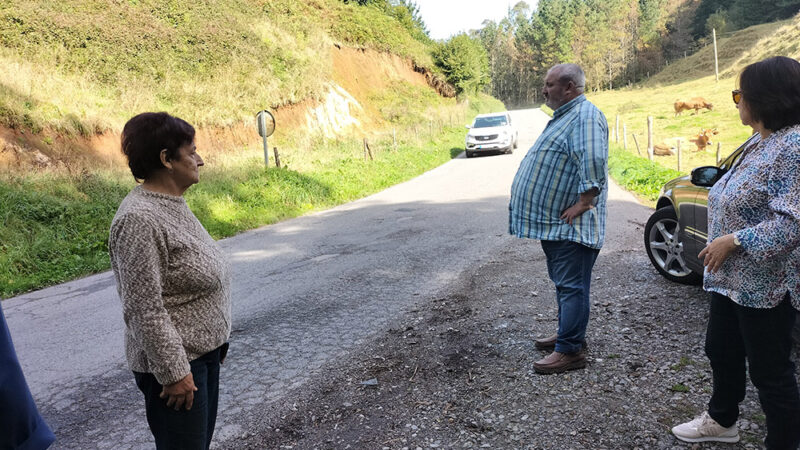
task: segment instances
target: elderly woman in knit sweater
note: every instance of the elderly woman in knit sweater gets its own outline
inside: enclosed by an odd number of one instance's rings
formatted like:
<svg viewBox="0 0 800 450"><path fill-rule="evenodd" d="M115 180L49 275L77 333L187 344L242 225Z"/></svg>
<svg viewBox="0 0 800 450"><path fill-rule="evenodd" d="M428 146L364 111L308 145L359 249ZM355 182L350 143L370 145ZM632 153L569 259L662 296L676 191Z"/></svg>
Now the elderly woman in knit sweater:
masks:
<svg viewBox="0 0 800 450"><path fill-rule="evenodd" d="M199 180L198 171L204 160L197 154L194 140L195 130L189 123L165 113L142 113L129 120L122 131L122 149L135 180L142 181L123 200L112 222L109 241L111 263L123 308L126 355L137 385L144 395L147 419L158 449L207 449L210 445L216 419L220 363L225 359L231 327L230 274L224 254L187 206L182 194Z"/></svg>

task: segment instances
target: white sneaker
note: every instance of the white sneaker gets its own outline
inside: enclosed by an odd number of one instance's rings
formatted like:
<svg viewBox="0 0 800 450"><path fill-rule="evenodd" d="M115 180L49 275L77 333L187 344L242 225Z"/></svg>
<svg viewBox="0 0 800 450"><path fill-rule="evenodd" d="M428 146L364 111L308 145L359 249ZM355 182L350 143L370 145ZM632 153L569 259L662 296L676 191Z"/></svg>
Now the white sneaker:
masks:
<svg viewBox="0 0 800 450"><path fill-rule="evenodd" d="M686 442L704 442L709 441L731 443L738 442L740 438L736 424L730 427L726 428L722 426L709 416L705 411L703 414L689 422L678 425L672 428L672 433L679 439Z"/></svg>

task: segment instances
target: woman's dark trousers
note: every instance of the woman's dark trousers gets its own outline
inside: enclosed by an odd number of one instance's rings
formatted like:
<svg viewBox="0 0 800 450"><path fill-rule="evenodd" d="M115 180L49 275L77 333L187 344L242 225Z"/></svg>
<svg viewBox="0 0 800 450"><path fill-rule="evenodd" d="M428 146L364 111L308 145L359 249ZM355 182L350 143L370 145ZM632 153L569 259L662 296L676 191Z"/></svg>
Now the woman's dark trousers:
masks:
<svg viewBox="0 0 800 450"><path fill-rule="evenodd" d="M144 395L147 419L158 450L195 450L208 449L212 440L217 414L219 378L221 347L190 362L194 384L198 389L194 394L194 404L189 412L183 407L178 411L166 406L167 399L159 398L162 388L153 374L134 372L137 385Z"/></svg>
<svg viewBox="0 0 800 450"><path fill-rule="evenodd" d="M713 373L713 392L708 408L709 415L722 426L729 427L735 424L739 414L738 404L745 398L746 380L746 360L749 367L750 379L758 391L760 403L766 417L767 433L765 444L768 449L797 449L800 444L800 402L794 364L790 358L792 347L791 332L797 315L788 296L775 308L752 308L739 305L727 297L713 292L705 348Z"/></svg>

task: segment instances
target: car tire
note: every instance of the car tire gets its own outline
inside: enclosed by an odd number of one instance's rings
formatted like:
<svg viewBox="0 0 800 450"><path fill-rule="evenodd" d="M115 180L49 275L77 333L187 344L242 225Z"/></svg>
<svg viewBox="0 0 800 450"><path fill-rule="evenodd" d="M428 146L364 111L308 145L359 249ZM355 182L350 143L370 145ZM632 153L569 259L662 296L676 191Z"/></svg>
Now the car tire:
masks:
<svg viewBox="0 0 800 450"><path fill-rule="evenodd" d="M644 241L647 254L652 264L661 275L674 282L690 285L699 285L702 281L702 276L692 271L685 263L683 252L684 243L680 241L679 223L673 207L668 206L656 210L650 217L644 229Z"/></svg>
<svg viewBox="0 0 800 450"><path fill-rule="evenodd" d="M513 145L513 149L517 149L518 147L518 138L514 140Z"/></svg>
<svg viewBox="0 0 800 450"><path fill-rule="evenodd" d="M514 146L512 145L507 148L504 153L507 154L513 154Z"/></svg>
<svg viewBox="0 0 800 450"><path fill-rule="evenodd" d="M465 154L466 158L472 158L474 154L470 151L469 150L465 150Z"/></svg>

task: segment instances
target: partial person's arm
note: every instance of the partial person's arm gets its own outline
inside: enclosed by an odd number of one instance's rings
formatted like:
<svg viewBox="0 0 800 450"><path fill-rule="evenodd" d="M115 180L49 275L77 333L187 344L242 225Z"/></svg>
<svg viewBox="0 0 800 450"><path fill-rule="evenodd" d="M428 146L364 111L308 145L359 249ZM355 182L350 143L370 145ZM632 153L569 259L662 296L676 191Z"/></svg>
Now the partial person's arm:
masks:
<svg viewBox="0 0 800 450"><path fill-rule="evenodd" d="M791 133L784 137L784 142L775 144L784 146L780 154L772 164L767 188L769 197L768 207L770 212L770 218L754 226L740 230L734 233L739 240L744 251L758 259L764 260L788 254L800 246L800 175L800 135L796 133Z"/></svg>
<svg viewBox="0 0 800 450"><path fill-rule="evenodd" d="M593 207L595 198L607 187L608 131L607 125L604 117L599 113L587 118L582 118L575 124L576 128L571 136L571 143L572 157L578 166L578 172L581 179L579 189L580 195L577 202L562 212L560 218L570 224L575 219Z"/></svg>
<svg viewBox="0 0 800 450"><path fill-rule="evenodd" d="M740 241L741 249L757 259L765 260L792 252L800 245L800 179L797 175L800 171L800 146L795 135L795 143L777 144L786 146L779 156L770 167L770 176L767 187L769 197L768 206L771 218L751 227L728 234L715 239L704 248L698 256L703 259L704 264L710 272L716 272L730 255L739 248L734 242L735 237Z"/></svg>
<svg viewBox="0 0 800 450"><path fill-rule="evenodd" d="M163 303L161 274L166 271L168 262L167 245L161 232L147 220L135 215L128 215L112 226L109 244L118 281L125 323L135 339L144 350L152 373L163 387L162 398L169 397L167 405L178 408L183 405L191 408L194 386L189 363L179 334L175 328Z"/></svg>

